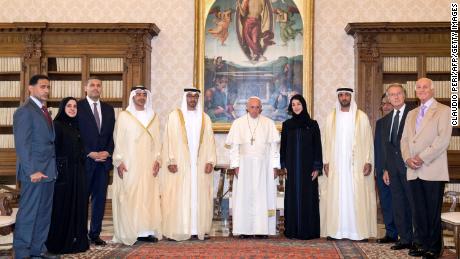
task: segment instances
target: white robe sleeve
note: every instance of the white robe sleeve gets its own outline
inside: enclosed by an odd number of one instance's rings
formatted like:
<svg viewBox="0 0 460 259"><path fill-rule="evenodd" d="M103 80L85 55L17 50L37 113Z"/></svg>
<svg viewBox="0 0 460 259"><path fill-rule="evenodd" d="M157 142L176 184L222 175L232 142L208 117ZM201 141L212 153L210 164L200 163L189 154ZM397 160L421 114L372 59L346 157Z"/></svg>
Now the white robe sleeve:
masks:
<svg viewBox="0 0 460 259"><path fill-rule="evenodd" d="M232 144L230 150L230 167L231 169L239 167L240 161L240 155L239 148L239 144Z"/></svg>
<svg viewBox="0 0 460 259"><path fill-rule="evenodd" d="M270 144L270 150L271 164L273 168L280 169L280 159L279 144L276 142L274 142Z"/></svg>
<svg viewBox="0 0 460 259"><path fill-rule="evenodd" d="M124 133L126 128L126 124L124 121L124 112L121 112L117 121L116 122L114 129L113 136L115 147L113 154L113 161L112 161L115 168L115 169L119 166L120 166L123 161L124 163L124 154L125 148L123 139L124 140L125 138Z"/></svg>
<svg viewBox="0 0 460 259"><path fill-rule="evenodd" d="M280 134L276 127L275 123L271 120L270 119L269 134L270 150L270 160L272 168L280 169L280 151L279 147L280 139Z"/></svg>
<svg viewBox="0 0 460 259"><path fill-rule="evenodd" d="M240 166L240 154L239 149L240 143L239 126L238 121L239 123L240 119L236 119L233 123L230 129L225 142L226 147L230 149L230 167L231 169L236 168Z"/></svg>
<svg viewBox="0 0 460 259"><path fill-rule="evenodd" d="M173 131L174 127L172 119L173 113L171 113L168 117L168 119L165 128L165 139L163 142L163 150L166 154L166 161L163 161L163 163L166 163L166 166L173 165L177 165L177 162L174 156L172 147L170 146L174 145L174 140L169 136L174 136L174 132Z"/></svg>
<svg viewBox="0 0 460 259"><path fill-rule="evenodd" d="M205 131L204 135L210 140L208 141L209 149L208 156L206 161L214 167L215 166L217 162L217 158L215 141L214 134L212 128L212 123L210 119L207 115L203 115L203 120L205 120Z"/></svg>

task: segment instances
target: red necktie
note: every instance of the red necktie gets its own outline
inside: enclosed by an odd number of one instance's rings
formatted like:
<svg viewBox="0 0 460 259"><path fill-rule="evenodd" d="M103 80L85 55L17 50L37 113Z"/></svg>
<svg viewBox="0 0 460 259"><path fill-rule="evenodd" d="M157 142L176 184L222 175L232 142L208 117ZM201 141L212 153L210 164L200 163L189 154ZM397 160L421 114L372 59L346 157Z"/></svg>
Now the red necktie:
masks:
<svg viewBox="0 0 460 259"><path fill-rule="evenodd" d="M43 105L41 109L42 109L43 112L45 117L47 120L49 125L50 125L52 124L52 120L50 115L48 111L46 106Z"/></svg>

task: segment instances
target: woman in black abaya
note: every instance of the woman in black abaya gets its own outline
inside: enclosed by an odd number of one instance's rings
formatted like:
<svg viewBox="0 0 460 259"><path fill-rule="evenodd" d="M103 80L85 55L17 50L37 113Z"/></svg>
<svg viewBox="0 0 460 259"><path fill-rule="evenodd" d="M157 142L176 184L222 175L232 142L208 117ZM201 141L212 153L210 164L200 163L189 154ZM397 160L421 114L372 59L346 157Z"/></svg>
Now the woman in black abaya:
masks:
<svg viewBox="0 0 460 259"><path fill-rule="evenodd" d="M291 98L288 110L293 117L283 122L282 128L280 152L282 169L287 170L287 176L285 189L284 212L285 236L289 238L298 239L310 239L319 238L320 234L319 200L318 191L318 175L322 170L322 157L321 140L319 127L316 121L311 119L307 111L305 99L300 95L296 95Z"/></svg>
<svg viewBox="0 0 460 259"><path fill-rule="evenodd" d="M77 118L77 103L75 98L71 97L67 97L61 101L58 113L54 120L55 134L56 134L55 141L56 159L58 174L55 184L52 217L46 246L49 251L56 254L75 253L83 252L89 249L89 244L87 234L87 196L84 166L84 152L79 132Z"/></svg>

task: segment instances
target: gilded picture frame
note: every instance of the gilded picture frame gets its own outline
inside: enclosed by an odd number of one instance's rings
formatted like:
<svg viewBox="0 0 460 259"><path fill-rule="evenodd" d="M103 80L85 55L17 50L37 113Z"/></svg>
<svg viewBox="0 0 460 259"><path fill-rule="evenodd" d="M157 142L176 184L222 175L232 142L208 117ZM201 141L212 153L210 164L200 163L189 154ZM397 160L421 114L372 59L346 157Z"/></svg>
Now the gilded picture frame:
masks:
<svg viewBox="0 0 460 259"><path fill-rule="evenodd" d="M257 96L263 100L264 115L274 119L279 129L287 114L287 106L289 97L296 93L301 93L306 99L309 113L313 116L313 34L314 0L257 0L249 5L247 0L195 0L194 85L201 90L203 107L213 122L213 130L217 133L225 133L229 131L232 121L244 113L244 100L250 96ZM261 44L252 44L251 35L256 37ZM260 14L257 18L251 20L250 16L251 12ZM215 105L218 99L225 104L219 106ZM232 60L226 52L238 57ZM218 114L215 107L219 107L222 113ZM261 7L253 5L258 1ZM286 49L286 54L280 52ZM250 29L255 28L255 32Z"/></svg>

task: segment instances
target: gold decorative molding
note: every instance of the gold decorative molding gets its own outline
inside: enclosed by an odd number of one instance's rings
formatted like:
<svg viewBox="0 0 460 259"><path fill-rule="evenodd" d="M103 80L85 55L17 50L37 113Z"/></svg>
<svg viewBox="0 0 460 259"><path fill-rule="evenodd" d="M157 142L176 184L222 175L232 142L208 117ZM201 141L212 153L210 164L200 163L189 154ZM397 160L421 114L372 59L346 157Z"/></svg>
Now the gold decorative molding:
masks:
<svg viewBox="0 0 460 259"><path fill-rule="evenodd" d="M302 18L304 34L303 35L303 95L306 100L308 108L310 114L314 117L313 102L314 89L313 84L313 40L314 34L313 30L314 26L314 0L293 0L301 11L300 14ZM207 14L215 0L195 0L195 27L194 50L194 67L193 80L194 86L204 91L204 65L205 43L205 25ZM232 123L220 123L212 126L215 133L227 133ZM280 129L281 125L276 126Z"/></svg>

